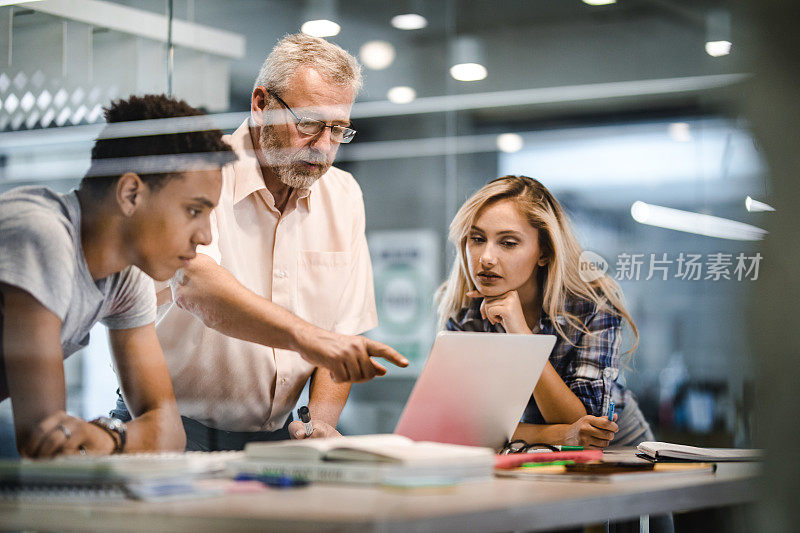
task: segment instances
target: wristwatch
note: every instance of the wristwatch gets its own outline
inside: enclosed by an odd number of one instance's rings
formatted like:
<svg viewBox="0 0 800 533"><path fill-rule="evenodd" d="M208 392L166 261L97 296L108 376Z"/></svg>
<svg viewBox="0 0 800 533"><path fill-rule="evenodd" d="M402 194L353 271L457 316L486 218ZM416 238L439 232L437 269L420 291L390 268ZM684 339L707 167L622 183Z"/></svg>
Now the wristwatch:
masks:
<svg viewBox="0 0 800 533"><path fill-rule="evenodd" d="M127 427L125 423L118 419L103 416L90 420L90 423L106 431L112 438L115 444L114 450L111 452L114 454L118 454L123 452L126 442Z"/></svg>

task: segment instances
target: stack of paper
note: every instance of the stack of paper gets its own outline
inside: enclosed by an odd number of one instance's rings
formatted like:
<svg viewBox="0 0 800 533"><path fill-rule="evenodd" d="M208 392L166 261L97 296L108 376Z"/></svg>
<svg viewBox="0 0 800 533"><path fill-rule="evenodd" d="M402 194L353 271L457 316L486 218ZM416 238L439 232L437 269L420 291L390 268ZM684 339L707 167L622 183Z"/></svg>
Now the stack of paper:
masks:
<svg viewBox="0 0 800 533"><path fill-rule="evenodd" d="M197 485L197 480L223 474L229 461L242 458L243 452L183 453L163 453L131 454L104 456L64 456L49 460L10 460L0 461L0 496L4 499L41 499L65 501L92 499L112 500L131 498L155 501L211 495L208 490Z"/></svg>
<svg viewBox="0 0 800 533"><path fill-rule="evenodd" d="M377 484L400 486L419 486L452 484L479 479L488 479L492 476L494 456L492 449L430 442L415 442L405 437L387 434L277 442L254 442L247 445L244 459L231 462L228 468L230 474L271 475L287 475L319 482Z"/></svg>

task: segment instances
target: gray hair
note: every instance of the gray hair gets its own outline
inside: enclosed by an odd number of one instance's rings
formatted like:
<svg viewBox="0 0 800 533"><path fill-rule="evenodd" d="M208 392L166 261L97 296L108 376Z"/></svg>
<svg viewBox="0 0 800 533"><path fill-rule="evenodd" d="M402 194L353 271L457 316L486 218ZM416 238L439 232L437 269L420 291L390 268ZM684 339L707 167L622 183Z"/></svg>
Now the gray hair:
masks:
<svg viewBox="0 0 800 533"><path fill-rule="evenodd" d="M278 42L262 65L253 87L262 86L279 94L284 94L288 88L289 79L299 67L310 67L317 71L322 77L336 85L351 86L356 95L362 86L361 67L356 58L337 45L320 38L299 33L285 36Z"/></svg>

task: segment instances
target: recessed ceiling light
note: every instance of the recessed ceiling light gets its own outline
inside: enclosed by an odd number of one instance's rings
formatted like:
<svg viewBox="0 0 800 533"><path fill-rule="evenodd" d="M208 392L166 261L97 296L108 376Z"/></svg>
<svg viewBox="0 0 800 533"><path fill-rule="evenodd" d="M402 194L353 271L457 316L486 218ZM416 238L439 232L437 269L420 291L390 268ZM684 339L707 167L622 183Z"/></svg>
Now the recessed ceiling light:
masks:
<svg viewBox="0 0 800 533"><path fill-rule="evenodd" d="M588 5L595 6L608 5L616 3L616 0L583 0L584 3Z"/></svg>
<svg viewBox="0 0 800 533"><path fill-rule="evenodd" d="M391 88L387 93L387 97L390 102L397 104L404 104L412 102L416 97L416 91L412 87L404 86L397 86Z"/></svg>
<svg viewBox="0 0 800 533"><path fill-rule="evenodd" d="M337 35L340 31L340 26L335 22L325 19L321 19L317 20L309 20L302 25L301 30L305 34L317 37L328 37Z"/></svg>
<svg viewBox="0 0 800 533"><path fill-rule="evenodd" d="M391 20L391 25L397 29L406 30L413 30L425 28L428 24L427 19L419 14L410 13L408 14L403 14L395 16Z"/></svg>
<svg viewBox="0 0 800 533"><path fill-rule="evenodd" d="M381 70L386 68L391 65L395 58L395 48L390 42L379 40L366 42L360 49L359 56L363 64L369 68L375 70Z"/></svg>
<svg viewBox="0 0 800 533"><path fill-rule="evenodd" d="M512 133L499 134L496 140L497 147L501 152L512 153L517 152L523 148L524 144L523 138L518 134Z"/></svg>
<svg viewBox="0 0 800 533"><path fill-rule="evenodd" d="M487 76L487 70L483 65L476 63L462 63L454 65L450 68L450 73L453 78L459 81L477 81L485 79Z"/></svg>

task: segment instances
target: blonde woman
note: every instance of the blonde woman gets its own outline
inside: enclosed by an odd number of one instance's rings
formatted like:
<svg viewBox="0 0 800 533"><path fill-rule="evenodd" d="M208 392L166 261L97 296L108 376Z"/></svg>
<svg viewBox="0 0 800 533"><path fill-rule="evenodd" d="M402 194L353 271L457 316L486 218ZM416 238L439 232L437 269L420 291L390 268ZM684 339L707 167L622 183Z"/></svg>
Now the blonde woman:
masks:
<svg viewBox="0 0 800 533"><path fill-rule="evenodd" d="M523 334L554 334L558 339L538 383L532 385L533 393L513 438L532 443L571 445L599 448L615 445L630 445L654 438L630 391L618 382L622 320L629 322L638 343L638 330L624 305L618 285L607 275L587 282L579 274L579 258L582 251L572 231L564 210L548 190L537 180L521 176L505 176L489 183L472 196L460 209L450 227L450 238L459 251L449 279L438 291L440 327L454 331L474 331ZM616 412L612 420L608 419L609 403L615 402Z"/></svg>

